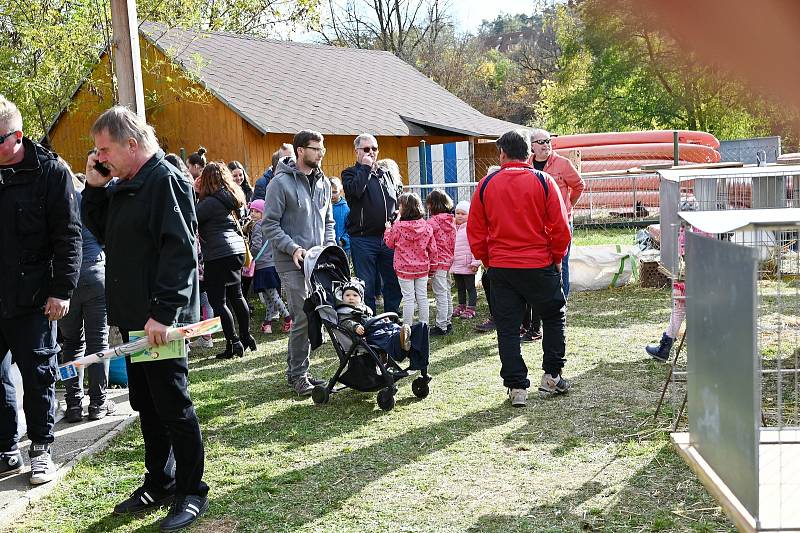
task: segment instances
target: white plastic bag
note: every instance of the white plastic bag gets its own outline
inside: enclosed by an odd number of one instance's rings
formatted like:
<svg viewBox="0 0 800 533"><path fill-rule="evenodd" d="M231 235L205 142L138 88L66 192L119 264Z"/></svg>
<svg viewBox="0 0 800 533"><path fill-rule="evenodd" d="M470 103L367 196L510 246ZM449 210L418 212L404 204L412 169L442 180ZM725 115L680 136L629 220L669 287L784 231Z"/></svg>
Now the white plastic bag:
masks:
<svg viewBox="0 0 800 533"><path fill-rule="evenodd" d="M583 291L604 289L610 287L620 287L630 282L637 273L638 260L637 255L639 250L636 246L628 245L594 245L573 247L570 254L569 264L570 286L570 291Z"/></svg>

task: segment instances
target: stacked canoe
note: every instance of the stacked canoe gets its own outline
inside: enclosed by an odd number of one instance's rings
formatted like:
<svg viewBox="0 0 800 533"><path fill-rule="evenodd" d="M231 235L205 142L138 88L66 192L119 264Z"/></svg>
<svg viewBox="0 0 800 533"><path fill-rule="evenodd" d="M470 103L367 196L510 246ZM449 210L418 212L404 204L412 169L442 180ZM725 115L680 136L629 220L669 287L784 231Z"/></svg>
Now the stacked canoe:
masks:
<svg viewBox="0 0 800 533"><path fill-rule="evenodd" d="M668 164L674 161L674 130L655 130L649 131L595 133L558 136L553 138L553 148L562 155L574 150L580 150L582 173L617 171L624 176L627 170L655 164ZM575 207L579 209L634 209L635 205L650 207L658 206L659 180L657 176L632 174L628 177L611 177L605 176L587 180L587 190ZM712 134L698 131L678 130L678 152L679 164L701 164L716 163L720 161L719 142Z"/></svg>

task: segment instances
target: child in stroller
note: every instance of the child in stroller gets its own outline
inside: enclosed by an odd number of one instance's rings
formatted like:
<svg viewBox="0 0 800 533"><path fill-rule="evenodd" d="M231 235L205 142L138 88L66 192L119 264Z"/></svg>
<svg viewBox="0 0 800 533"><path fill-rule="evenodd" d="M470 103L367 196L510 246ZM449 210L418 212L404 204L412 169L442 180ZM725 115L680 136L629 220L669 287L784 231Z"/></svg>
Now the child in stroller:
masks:
<svg viewBox="0 0 800 533"><path fill-rule="evenodd" d="M380 347L382 352L384 365L386 361L386 352L391 351L391 345L397 339L402 350L408 352L411 347L411 327L407 324L400 325L387 318L376 323L367 331L364 325L373 315L371 309L363 303L364 282L357 278L351 278L351 280L340 287L341 299L336 309L340 326L356 335L363 336L370 345Z"/></svg>
<svg viewBox="0 0 800 533"><path fill-rule="evenodd" d="M396 382L403 378L420 373L412 382L412 392L419 398L425 398L429 392L430 377L427 373L429 358L428 331L427 324L401 325L397 314L388 312L374 317L371 311L363 302L364 284L359 278L349 278L349 266L344 251L337 246L313 247L306 255L303 268L310 294L303 306L309 321L309 338L312 350L318 348L323 343L323 327L339 359L339 365L334 375L327 384L316 386L312 392L312 400L318 404L329 403L330 394L348 387L363 392L378 392L377 403L382 410L390 410L395 406ZM401 368L398 363L408 359L408 368ZM334 388L338 382L342 387Z"/></svg>

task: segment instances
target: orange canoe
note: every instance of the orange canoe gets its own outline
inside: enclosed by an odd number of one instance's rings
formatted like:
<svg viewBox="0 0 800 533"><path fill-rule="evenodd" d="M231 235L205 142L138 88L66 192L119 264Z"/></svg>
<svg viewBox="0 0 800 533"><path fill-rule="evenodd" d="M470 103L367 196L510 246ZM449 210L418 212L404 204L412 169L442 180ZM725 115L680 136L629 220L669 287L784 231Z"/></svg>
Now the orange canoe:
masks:
<svg viewBox="0 0 800 533"><path fill-rule="evenodd" d="M553 148L557 149L568 148L579 148L595 146L622 144L667 143L673 144L673 130L655 130L652 131L614 132L567 135L553 137ZM686 130L678 130L678 143L703 145L717 150L721 144L712 134L706 132Z"/></svg>
<svg viewBox="0 0 800 533"><path fill-rule="evenodd" d="M658 159L669 160L673 158L673 143L642 143L640 144L622 144L582 147L580 151L582 160L627 159ZM718 151L704 145L681 143L678 145L679 151L679 159L694 163L715 163L720 161L721 157ZM567 149L556 150L562 155L566 155Z"/></svg>
<svg viewBox="0 0 800 533"><path fill-rule="evenodd" d="M583 159L581 163L581 172L620 171L636 168L640 168L644 165L665 164L672 164L672 158L668 160L664 159L609 159L589 160ZM679 164L689 164L689 161L680 161Z"/></svg>

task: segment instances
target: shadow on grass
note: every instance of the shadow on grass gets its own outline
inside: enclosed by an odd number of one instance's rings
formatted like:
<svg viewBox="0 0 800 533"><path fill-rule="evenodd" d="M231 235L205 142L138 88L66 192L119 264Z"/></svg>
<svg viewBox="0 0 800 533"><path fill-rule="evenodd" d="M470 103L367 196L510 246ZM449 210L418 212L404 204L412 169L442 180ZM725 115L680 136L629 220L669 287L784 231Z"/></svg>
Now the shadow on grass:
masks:
<svg viewBox="0 0 800 533"><path fill-rule="evenodd" d="M627 479L622 486L608 483L604 476L608 463L578 487L559 499L543 494L543 499L551 501L533 507L521 515L491 514L482 516L468 531L472 533L517 532L554 533L586 531L622 532L691 530L696 531L735 531L699 482L694 479L691 473L674 452L669 444L664 443L652 459ZM676 507L662 506L661 501L680 502ZM590 503L595 498L597 503Z"/></svg>

